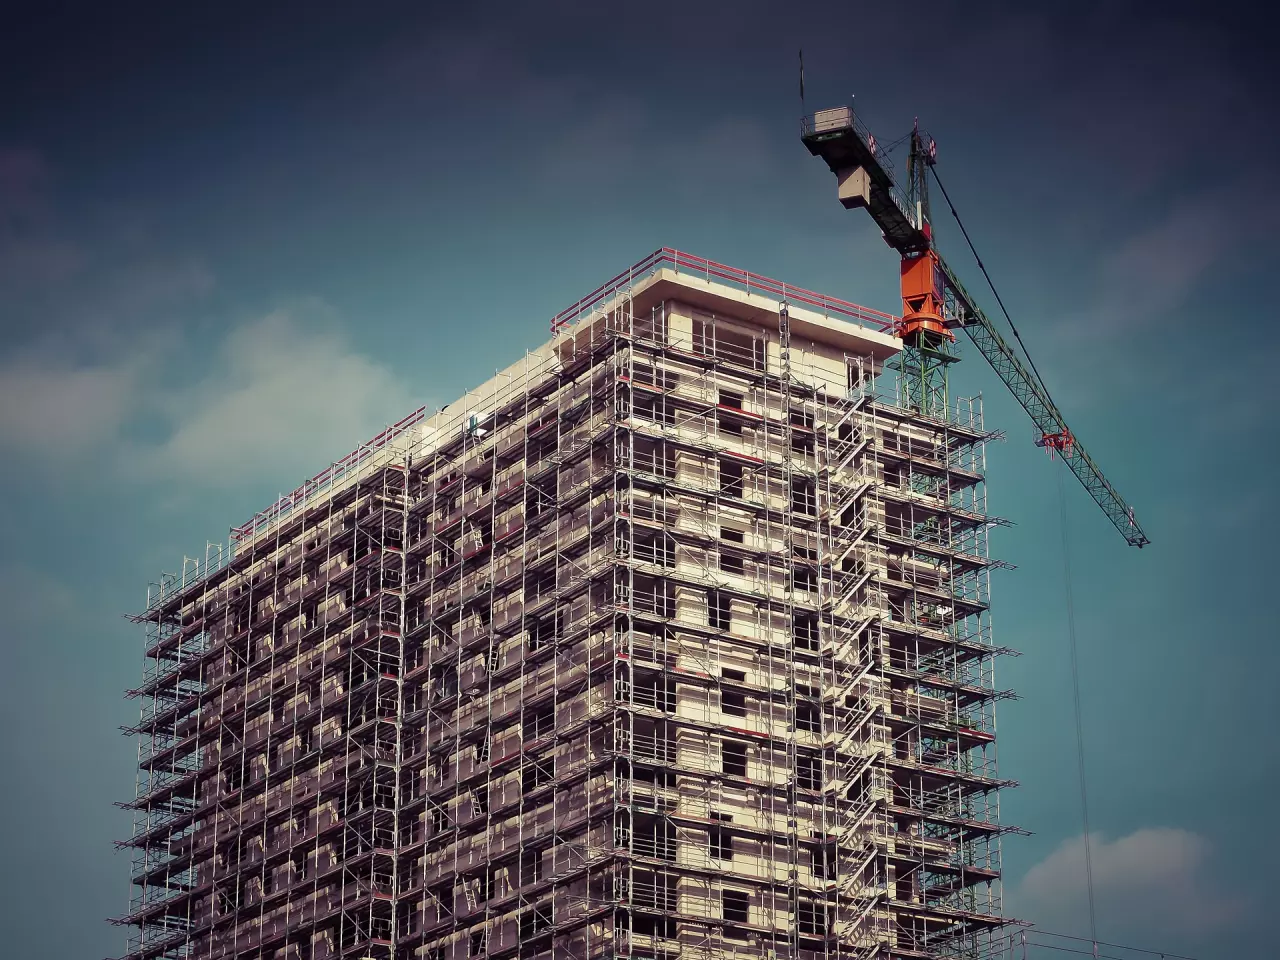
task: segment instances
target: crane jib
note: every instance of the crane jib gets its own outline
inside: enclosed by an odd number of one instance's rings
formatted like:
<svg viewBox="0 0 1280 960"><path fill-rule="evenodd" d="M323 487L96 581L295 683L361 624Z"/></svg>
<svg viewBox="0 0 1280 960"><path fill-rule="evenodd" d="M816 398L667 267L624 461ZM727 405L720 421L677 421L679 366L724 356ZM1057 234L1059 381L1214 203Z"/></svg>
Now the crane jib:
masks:
<svg viewBox="0 0 1280 960"><path fill-rule="evenodd" d="M812 155L823 157L839 178L844 171L866 170L866 193L841 199L847 207L861 206L866 208L882 231L888 244L905 255L921 252L929 247L929 235L920 220L919 213L907 199L897 184L891 169L882 162L883 155L873 146L874 140L849 108L843 107L819 112L802 125L802 138Z"/></svg>
<svg viewBox="0 0 1280 960"><path fill-rule="evenodd" d="M942 316L947 327L961 327L1034 422L1041 435L1041 445L1058 452L1092 498L1129 544L1141 547L1150 542L1134 517L1134 512L1109 483L1069 427L1038 376L1033 375L964 288L959 279L933 248L931 228L921 212L927 209L927 194L922 183L913 187L914 204L903 195L870 134L848 106L821 111L802 120L802 140L812 155L821 157L839 180L838 197L845 208L866 208L889 244L902 255L906 264L926 253L935 261L937 293L946 306ZM911 312L904 285L904 319L899 335L929 329L907 313ZM917 162L933 163L933 144L929 141L928 156L912 156ZM921 138L913 136L913 150L923 150ZM904 283L908 273L904 265Z"/></svg>

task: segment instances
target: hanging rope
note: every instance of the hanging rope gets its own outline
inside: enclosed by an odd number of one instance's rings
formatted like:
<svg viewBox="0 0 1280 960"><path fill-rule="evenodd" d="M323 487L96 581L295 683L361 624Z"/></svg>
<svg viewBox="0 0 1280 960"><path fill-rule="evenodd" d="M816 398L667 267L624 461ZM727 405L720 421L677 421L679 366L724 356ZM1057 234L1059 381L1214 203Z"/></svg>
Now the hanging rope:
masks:
<svg viewBox="0 0 1280 960"><path fill-rule="evenodd" d="M1084 836L1086 875L1091 943L1093 956L1099 959L1091 849L1091 835L1089 822L1077 645L1069 548L1066 497L1063 482L1063 471L1056 469L1061 518L1063 562L1073 690L1073 705L1076 734L1078 773ZM1047 392L1043 381L991 277L937 172L937 165L930 165L933 176L965 240L1012 331L1036 381ZM1025 957L1027 941L1024 932L1022 942ZM1155 951L1140 951L1154 955ZM1123 947L1134 951L1140 948ZM1174 956L1160 953L1161 957Z"/></svg>
<svg viewBox="0 0 1280 960"><path fill-rule="evenodd" d="M1076 735L1079 785L1083 825L1086 874L1091 942L1095 958L1098 948L1091 854L1091 842L1088 809L1082 718L1072 579L1069 549L1067 508L1062 470L1055 470L1060 504L1061 531L1065 594L1067 605L1067 618L1073 690L1073 705Z"/></svg>

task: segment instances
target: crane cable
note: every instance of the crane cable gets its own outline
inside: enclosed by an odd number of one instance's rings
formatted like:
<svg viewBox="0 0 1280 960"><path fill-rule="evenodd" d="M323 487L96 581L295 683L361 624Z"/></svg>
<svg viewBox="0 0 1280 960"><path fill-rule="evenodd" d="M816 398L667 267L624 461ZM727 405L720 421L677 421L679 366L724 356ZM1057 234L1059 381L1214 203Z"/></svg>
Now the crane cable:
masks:
<svg viewBox="0 0 1280 960"><path fill-rule="evenodd" d="M1065 591L1073 692L1073 705L1076 737L1079 783L1082 817L1090 929L1090 937L1096 958L1098 946L1091 852L1091 841L1088 809L1083 731L1074 604L1068 533L1067 503L1063 481L1063 471L1055 469L1060 505L1061 533Z"/></svg>
<svg viewBox="0 0 1280 960"><path fill-rule="evenodd" d="M1021 337L991 278L968 233L946 189L937 172L936 164L930 166L934 179L940 189L963 236L1003 314L1033 373L1047 397L1048 389Z"/></svg>
<svg viewBox="0 0 1280 960"><path fill-rule="evenodd" d="M1098 947L1086 781L1082 716L1079 687L1078 653L1076 633L1071 569L1069 551L1066 497L1061 471L1056 471L1060 508L1065 590L1073 691L1073 707L1076 735L1079 786L1080 790L1091 942L1094 956L1098 957ZM930 165L934 178L965 240L1012 331L1034 375L1047 396L1048 391L1040 374L968 233L943 183L938 175L936 165Z"/></svg>
<svg viewBox="0 0 1280 960"><path fill-rule="evenodd" d="M1116 948L1131 953L1135 953L1166 960L1198 960L1190 956L1128 945L1116 942L1098 941L1094 946L1095 951L1098 946ZM1077 943L1088 943L1084 938L1067 934L1041 930L1035 927L1028 927L1019 932L1024 944L1028 936L1035 938L1049 938ZM1032 945L1051 950L1074 952L1084 952L1063 946L1046 943L1033 943ZM1008 935L1011 942L1014 934ZM1098 957L1108 957L1104 953Z"/></svg>

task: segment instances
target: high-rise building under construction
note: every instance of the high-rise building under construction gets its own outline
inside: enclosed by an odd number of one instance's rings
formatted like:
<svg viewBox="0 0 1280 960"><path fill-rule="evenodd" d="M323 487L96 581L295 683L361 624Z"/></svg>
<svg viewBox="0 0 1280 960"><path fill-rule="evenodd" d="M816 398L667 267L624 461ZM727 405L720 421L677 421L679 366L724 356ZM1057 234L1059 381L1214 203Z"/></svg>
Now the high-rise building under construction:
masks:
<svg viewBox="0 0 1280 960"><path fill-rule="evenodd" d="M1001 923L993 646L988 619L984 431L978 401L951 399L945 417L921 414L895 386L900 351L890 316L663 249L554 319L551 341L435 415L421 409L237 530L230 545L155 585L139 621L147 630L134 815L130 958L458 960L471 957L814 958L981 956Z"/></svg>

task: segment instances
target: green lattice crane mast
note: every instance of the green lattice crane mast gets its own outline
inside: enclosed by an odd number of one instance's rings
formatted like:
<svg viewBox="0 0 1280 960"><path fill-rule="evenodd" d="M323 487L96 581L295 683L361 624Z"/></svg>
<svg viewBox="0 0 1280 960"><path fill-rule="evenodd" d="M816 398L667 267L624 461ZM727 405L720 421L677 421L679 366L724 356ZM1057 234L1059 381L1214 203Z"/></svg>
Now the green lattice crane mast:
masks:
<svg viewBox="0 0 1280 960"><path fill-rule="evenodd" d="M822 157L838 180L838 198L847 209L866 208L883 233L887 243L900 254L903 313L896 332L904 346L895 362L901 374L906 402L926 416L946 417L948 367L958 359L953 350L956 328L964 331L1030 416L1041 435L1036 444L1057 452L1129 544L1140 547L1149 543L1130 507L1110 484L1065 422L1029 358L1024 362L978 306L934 247L928 200L927 178L937 156L933 141L913 129L907 167L908 191L898 188L891 166L871 133L856 118L851 107L837 107L803 118L802 140L813 155Z"/></svg>

